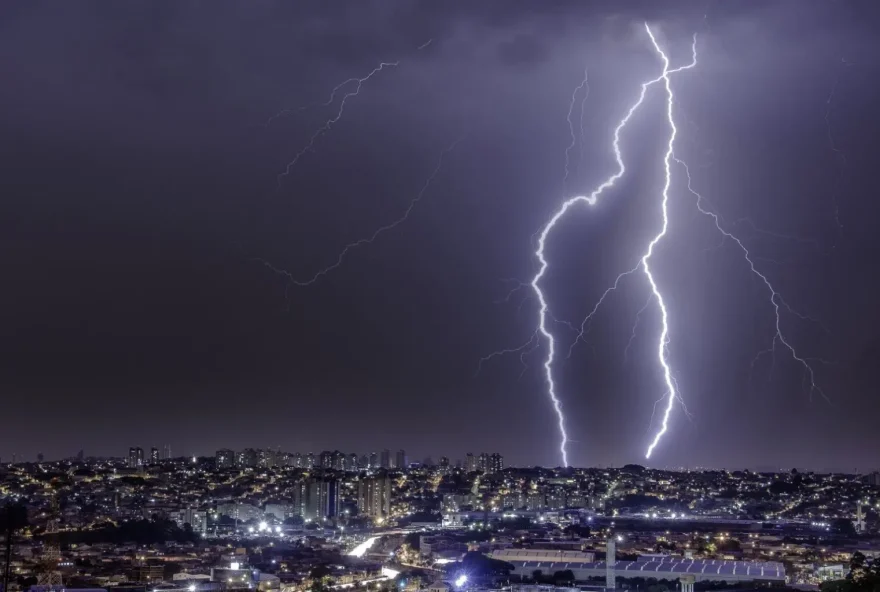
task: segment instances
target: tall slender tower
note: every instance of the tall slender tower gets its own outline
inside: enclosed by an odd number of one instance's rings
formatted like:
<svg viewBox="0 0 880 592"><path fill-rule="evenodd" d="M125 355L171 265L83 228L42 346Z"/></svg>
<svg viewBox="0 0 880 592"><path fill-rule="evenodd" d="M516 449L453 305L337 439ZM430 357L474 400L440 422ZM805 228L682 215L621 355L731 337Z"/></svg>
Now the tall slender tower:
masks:
<svg viewBox="0 0 880 592"><path fill-rule="evenodd" d="M610 532L606 544L606 589L613 590L616 588L616 575L614 567L616 564L616 547L613 535Z"/></svg>
<svg viewBox="0 0 880 592"><path fill-rule="evenodd" d="M863 511L862 506L862 500L858 500L856 506L856 515L855 528L856 532L860 534L864 533L865 529L865 523Z"/></svg>
<svg viewBox="0 0 880 592"><path fill-rule="evenodd" d="M57 498L53 497L50 510L50 516L47 523L39 572L37 578L37 586L45 586L47 590L63 590L63 585L62 575L58 568L61 556L58 538L58 522L59 512Z"/></svg>

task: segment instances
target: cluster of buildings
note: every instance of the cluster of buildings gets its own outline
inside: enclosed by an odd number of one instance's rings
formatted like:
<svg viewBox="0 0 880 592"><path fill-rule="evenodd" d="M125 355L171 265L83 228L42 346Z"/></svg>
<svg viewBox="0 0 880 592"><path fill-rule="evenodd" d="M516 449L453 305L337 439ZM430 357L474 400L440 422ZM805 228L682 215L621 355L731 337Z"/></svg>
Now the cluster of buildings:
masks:
<svg viewBox="0 0 880 592"><path fill-rule="evenodd" d="M135 469L143 467L149 464L154 465L158 464L161 460L167 460L172 458L170 446L164 445L160 456L160 450L154 447L150 448L149 456L145 456L144 448L138 447L133 447L129 448L128 457L128 467Z"/></svg>
<svg viewBox="0 0 880 592"><path fill-rule="evenodd" d="M278 450L247 448L236 452L230 449L222 449L215 452L215 466L219 469L288 467L303 469L321 468L342 471L355 471L367 469L397 469L402 470L409 467L405 450L398 450L394 455L387 448L378 453L374 452L369 454L345 453L338 451L324 451L319 454L309 453L291 453Z"/></svg>
<svg viewBox="0 0 880 592"><path fill-rule="evenodd" d="M63 461L0 465L0 504L23 504L29 521L16 538L12 552L12 588L33 585L48 568L82 587L148 586L135 592L184 589L188 592L213 592L224 589L306 590L321 572L336 587L406 578L406 586L434 587L438 582L404 575L414 568L441 577L467 555L476 552L503 562L521 585L548 586L561 578L608 587L641 586L642 581L676 580L698 587L722 582L793 583L809 586L845 575L847 563L854 552L880 557L880 479L861 475L735 471L658 471L634 465L603 469L505 468L501 454L469 454L461 461L408 463L403 451L358 456L334 451L303 455L267 450L220 450L212 457L168 458L170 451L131 449L127 457L114 459L74 458Z"/></svg>

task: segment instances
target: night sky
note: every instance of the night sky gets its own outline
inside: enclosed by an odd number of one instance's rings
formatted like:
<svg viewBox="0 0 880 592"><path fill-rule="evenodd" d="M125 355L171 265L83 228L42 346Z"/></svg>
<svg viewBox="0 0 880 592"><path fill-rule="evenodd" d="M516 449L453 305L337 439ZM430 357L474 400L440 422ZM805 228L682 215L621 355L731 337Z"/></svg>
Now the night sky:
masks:
<svg viewBox="0 0 880 592"><path fill-rule="evenodd" d="M212 454L216 448L277 447L291 451L406 449L411 459L500 451L509 464L559 464L557 424L542 382L543 346L525 357L525 373L517 354L478 363L493 350L519 347L535 330L538 304L526 288L507 294L535 273L534 236L566 196L587 192L616 170L610 143L613 128L640 89L661 67L641 27L649 20L675 64L689 60L692 33L698 33L699 66L673 79L679 132L676 153L690 163L694 186L746 245L789 305L818 323L783 312L782 329L801 355L811 358L828 401L804 387L804 374L783 348L751 362L773 342L773 312L768 295L729 240L723 244L675 169L670 196L670 230L652 262L670 309L670 362L692 419L677 406L651 466L877 468L880 445L880 315L877 304L880 196L876 159L880 134L880 7L874 0L731 2L352 1L348 2L28 2L5 2L0 10L0 393L0 456L124 455L129 446L170 446L176 454ZM636 273L605 303L570 359L556 366L575 466L643 463L654 403L664 392L655 353L659 316L654 304L642 314L633 345L623 357L636 315L650 295L644 277ZM594 208L576 207L549 239L545 291L555 317L578 324L619 272L633 267L660 224L659 194L666 137L663 88L655 85L621 140L628 173ZM304 280L335 261L341 248L401 216L451 144L462 137L405 223L350 252L341 265L309 287L290 285L261 259ZM366 81L330 131L318 138L277 187L276 177L339 106L323 106L335 84L367 74L382 61L400 61ZM587 66L590 89L564 189L564 156L571 139L565 114ZM553 325L564 358L575 334L563 324ZM264 125L285 107L293 111Z"/></svg>

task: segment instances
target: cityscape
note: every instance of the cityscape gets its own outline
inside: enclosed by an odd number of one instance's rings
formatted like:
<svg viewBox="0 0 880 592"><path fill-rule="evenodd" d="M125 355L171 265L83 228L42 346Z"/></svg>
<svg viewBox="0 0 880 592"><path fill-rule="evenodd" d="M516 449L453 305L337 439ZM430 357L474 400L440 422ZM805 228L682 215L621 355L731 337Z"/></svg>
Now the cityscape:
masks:
<svg viewBox="0 0 880 592"><path fill-rule="evenodd" d="M850 564L880 554L880 472L866 475L704 470L666 472L637 465L602 469L507 467L500 453L467 454L465 459L410 462L403 450L363 454L328 451L302 454L263 449L218 450L213 457L172 457L155 448L130 447L127 456L112 458L75 457L59 461L4 464L0 470L0 492L7 501L4 519L10 543L7 570L10 589L36 588L206 591L225 590L295 591L354 588L397 590L511 589L524 591L586 589L747 589L767 586L806 589L848 578Z"/></svg>
<svg viewBox="0 0 880 592"><path fill-rule="evenodd" d="M0 5L0 435L0 592L880 592L880 309L877 305L880 124L880 0L7 0Z"/></svg>

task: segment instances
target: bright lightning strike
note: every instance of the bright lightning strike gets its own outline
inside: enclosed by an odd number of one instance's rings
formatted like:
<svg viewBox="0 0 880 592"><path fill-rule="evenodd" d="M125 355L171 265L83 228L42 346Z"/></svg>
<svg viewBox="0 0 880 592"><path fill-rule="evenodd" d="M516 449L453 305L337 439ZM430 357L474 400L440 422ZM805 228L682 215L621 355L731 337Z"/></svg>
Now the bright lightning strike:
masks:
<svg viewBox="0 0 880 592"><path fill-rule="evenodd" d="M283 179L290 174L291 170L306 153L312 149L316 141L320 136L329 131L332 126L340 120L344 112L347 100L359 94L363 84L387 67L397 67L400 62L382 62L366 76L359 78L351 78L341 83L334 88L326 105L332 104L336 94L341 88L354 83L354 88L345 92L342 97L336 114L325 122L320 128L314 132L308 142L294 157L286 166L284 171L277 176L277 189L280 189ZM276 118L285 112L280 112L267 121L267 125Z"/></svg>
<svg viewBox="0 0 880 592"><path fill-rule="evenodd" d="M576 204L596 205L600 195L613 186L624 174L626 170L620 147L620 134L635 113L644 101L648 88L664 79L668 85L668 75L692 67L696 63L672 70L668 69L668 60L664 60L664 68L662 74L656 78L643 83L637 100L629 109L614 129L612 147L618 169L589 194L572 197L565 201L549 220L540 232L535 255L539 263L538 271L530 283L539 302L538 331L546 342L548 349L543 366L547 391L557 417L561 439L559 448L564 466L569 466L566 446L569 440L565 427L565 419L553 376L553 368L556 352L556 344L553 334L547 329L548 305L539 283L547 271L549 264L545 256L546 241L558 221ZM646 29L659 53L665 57L654 41L650 30L646 23ZM650 276L646 257L640 262ZM653 245L645 256L650 257ZM571 109L567 120L571 123ZM661 356L664 366L666 356ZM667 383L672 385L671 375ZM656 240L663 237L661 233Z"/></svg>
<svg viewBox="0 0 880 592"><path fill-rule="evenodd" d="M649 263L656 246L666 234L668 229L668 195L671 182L671 162L674 152L674 146L677 130L673 116L674 96L669 75L674 72L693 68L697 64L696 43L696 35L692 47L693 60L690 64L673 70L669 69L670 61L657 42L647 22L645 28L656 51L661 57L663 64L662 77L667 97L667 119L671 130L664 159L665 178L661 204L663 223L660 231L650 243L641 260L642 265L661 313L661 328L657 350L658 360L663 370L663 376L666 387L667 404L664 411L660 428L646 451L646 458L650 458L653 451L668 428L668 421L677 396L677 390L667 358L667 350L669 339L668 313L664 300L651 271Z"/></svg>
<svg viewBox="0 0 880 592"><path fill-rule="evenodd" d="M317 272L307 279L296 279L291 272L281 269L262 259L258 260L277 274L284 276L288 279L288 290L291 285L302 287L310 286L332 271L341 266L347 255L356 248L372 243L381 235L393 229L406 221L419 202L423 199L434 180L440 172L445 158L466 136L466 134L457 139L441 153L435 167L424 183L421 189L398 218L376 229L370 236L348 243L338 254L335 262Z"/></svg>

